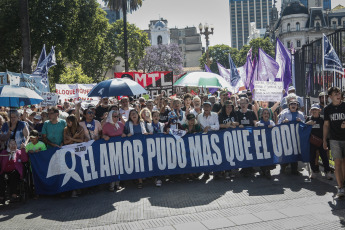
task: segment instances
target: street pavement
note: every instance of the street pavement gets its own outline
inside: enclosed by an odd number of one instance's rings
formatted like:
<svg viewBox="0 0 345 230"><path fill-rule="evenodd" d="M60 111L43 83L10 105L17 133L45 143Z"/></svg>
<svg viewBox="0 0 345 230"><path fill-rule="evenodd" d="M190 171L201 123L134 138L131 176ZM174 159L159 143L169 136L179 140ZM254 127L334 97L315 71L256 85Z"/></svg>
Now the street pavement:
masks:
<svg viewBox="0 0 345 230"><path fill-rule="evenodd" d="M271 180L262 177L257 174L247 178L237 174L233 180L203 180L164 182L161 188L155 187L152 180L147 180L141 190L137 189L135 184L127 181L125 189L114 193L107 191L105 187L91 194L83 194L78 198L61 198L57 196L42 196L37 200L30 200L25 203L14 203L6 206L0 204L0 229L117 229L126 230L135 229L186 230L223 229L340 229L345 229L345 200L340 200L333 198L336 192L335 181L329 181L320 175L317 179L311 181L308 177L304 164L300 163L301 176L285 175L279 175L279 167L273 171Z"/></svg>

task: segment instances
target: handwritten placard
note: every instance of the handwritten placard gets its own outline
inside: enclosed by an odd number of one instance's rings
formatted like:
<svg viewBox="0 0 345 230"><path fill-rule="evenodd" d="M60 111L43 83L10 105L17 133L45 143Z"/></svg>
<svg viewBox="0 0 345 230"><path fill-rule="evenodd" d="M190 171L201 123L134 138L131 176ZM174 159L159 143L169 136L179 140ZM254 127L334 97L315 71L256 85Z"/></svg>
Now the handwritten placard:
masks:
<svg viewBox="0 0 345 230"><path fill-rule="evenodd" d="M270 101L272 102L281 101L282 97L283 86L283 82L260 81L259 81L255 81L254 86L255 91L254 94L254 99L257 101Z"/></svg>

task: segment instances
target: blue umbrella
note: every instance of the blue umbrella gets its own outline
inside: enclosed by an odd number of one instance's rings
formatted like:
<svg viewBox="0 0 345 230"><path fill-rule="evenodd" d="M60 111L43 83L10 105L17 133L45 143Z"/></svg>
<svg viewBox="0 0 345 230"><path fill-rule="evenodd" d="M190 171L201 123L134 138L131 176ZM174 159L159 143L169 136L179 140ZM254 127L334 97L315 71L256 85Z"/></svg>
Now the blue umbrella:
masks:
<svg viewBox="0 0 345 230"><path fill-rule="evenodd" d="M34 91L28 88L18 86L14 85L6 85L1 87L0 88L0 106L13 107L18 107L26 105L39 104L44 99L40 96Z"/></svg>
<svg viewBox="0 0 345 230"><path fill-rule="evenodd" d="M88 97L99 97L104 98L102 97L123 96L132 96L147 93L147 92L141 85L134 81L129 79L123 78L114 78L116 79L111 79L100 82L100 83L93 87L91 91L89 92Z"/></svg>

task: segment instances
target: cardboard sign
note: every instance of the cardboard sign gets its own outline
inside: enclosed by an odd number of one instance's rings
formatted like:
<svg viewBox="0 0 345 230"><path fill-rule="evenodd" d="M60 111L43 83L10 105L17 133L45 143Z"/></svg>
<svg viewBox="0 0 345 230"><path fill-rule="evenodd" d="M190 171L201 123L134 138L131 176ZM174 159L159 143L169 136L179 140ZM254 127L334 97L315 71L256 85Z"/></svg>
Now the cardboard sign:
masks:
<svg viewBox="0 0 345 230"><path fill-rule="evenodd" d="M41 95L44 100L41 102L41 106L56 106L57 102L58 104L59 95L55 93L46 92L42 92L42 94Z"/></svg>
<svg viewBox="0 0 345 230"><path fill-rule="evenodd" d="M255 81L254 86L255 91L254 94L254 99L257 101L265 101L274 102L281 101L283 94L282 95L283 87L283 82L260 81Z"/></svg>
<svg viewBox="0 0 345 230"><path fill-rule="evenodd" d="M149 73L129 72L125 72L123 73L115 73L115 78L128 78L135 81L143 87L149 92L150 98L155 99L159 94L163 93L167 96L171 96L173 93L173 73L171 72L155 72Z"/></svg>

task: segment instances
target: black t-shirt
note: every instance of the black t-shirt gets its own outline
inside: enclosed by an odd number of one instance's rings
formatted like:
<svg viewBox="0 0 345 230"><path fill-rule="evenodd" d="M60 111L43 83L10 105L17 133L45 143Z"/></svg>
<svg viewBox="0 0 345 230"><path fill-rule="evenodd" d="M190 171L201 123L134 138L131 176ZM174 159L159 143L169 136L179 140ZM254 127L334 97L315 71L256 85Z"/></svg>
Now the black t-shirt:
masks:
<svg viewBox="0 0 345 230"><path fill-rule="evenodd" d="M254 126L254 120L257 120L257 117L255 113L251 110L247 110L247 112L246 113L242 113L240 110L236 112L236 113L238 120L239 124L245 126Z"/></svg>
<svg viewBox="0 0 345 230"><path fill-rule="evenodd" d="M322 117L314 118L316 117L309 116L308 118L307 116L306 122L310 121L311 120L316 122L315 125L313 125L311 133L312 134L320 138L324 137L323 136L323 129L324 121Z"/></svg>
<svg viewBox="0 0 345 230"><path fill-rule="evenodd" d="M216 112L217 113L221 110L222 106L222 104L220 103L216 103L213 105L212 112Z"/></svg>
<svg viewBox="0 0 345 230"><path fill-rule="evenodd" d="M345 129L342 129L341 126L342 122L345 121L345 102L341 102L341 104L334 106L332 103L328 105L324 108L324 120L330 122L330 139L332 140L336 140L345 141Z"/></svg>
<svg viewBox="0 0 345 230"><path fill-rule="evenodd" d="M160 113L160 117L159 122L165 123L169 121L169 120L168 116L171 110L169 108L165 108L164 112L162 113Z"/></svg>
<svg viewBox="0 0 345 230"><path fill-rule="evenodd" d="M235 112L231 112L230 115L225 115L227 114L220 113L218 118L219 120L219 124L225 124L229 122L237 122L237 116Z"/></svg>
<svg viewBox="0 0 345 230"><path fill-rule="evenodd" d="M95 119L99 121L101 121L101 119L104 113L107 112L108 112L108 106L105 107L99 106L96 108L95 114L96 112L95 117Z"/></svg>

